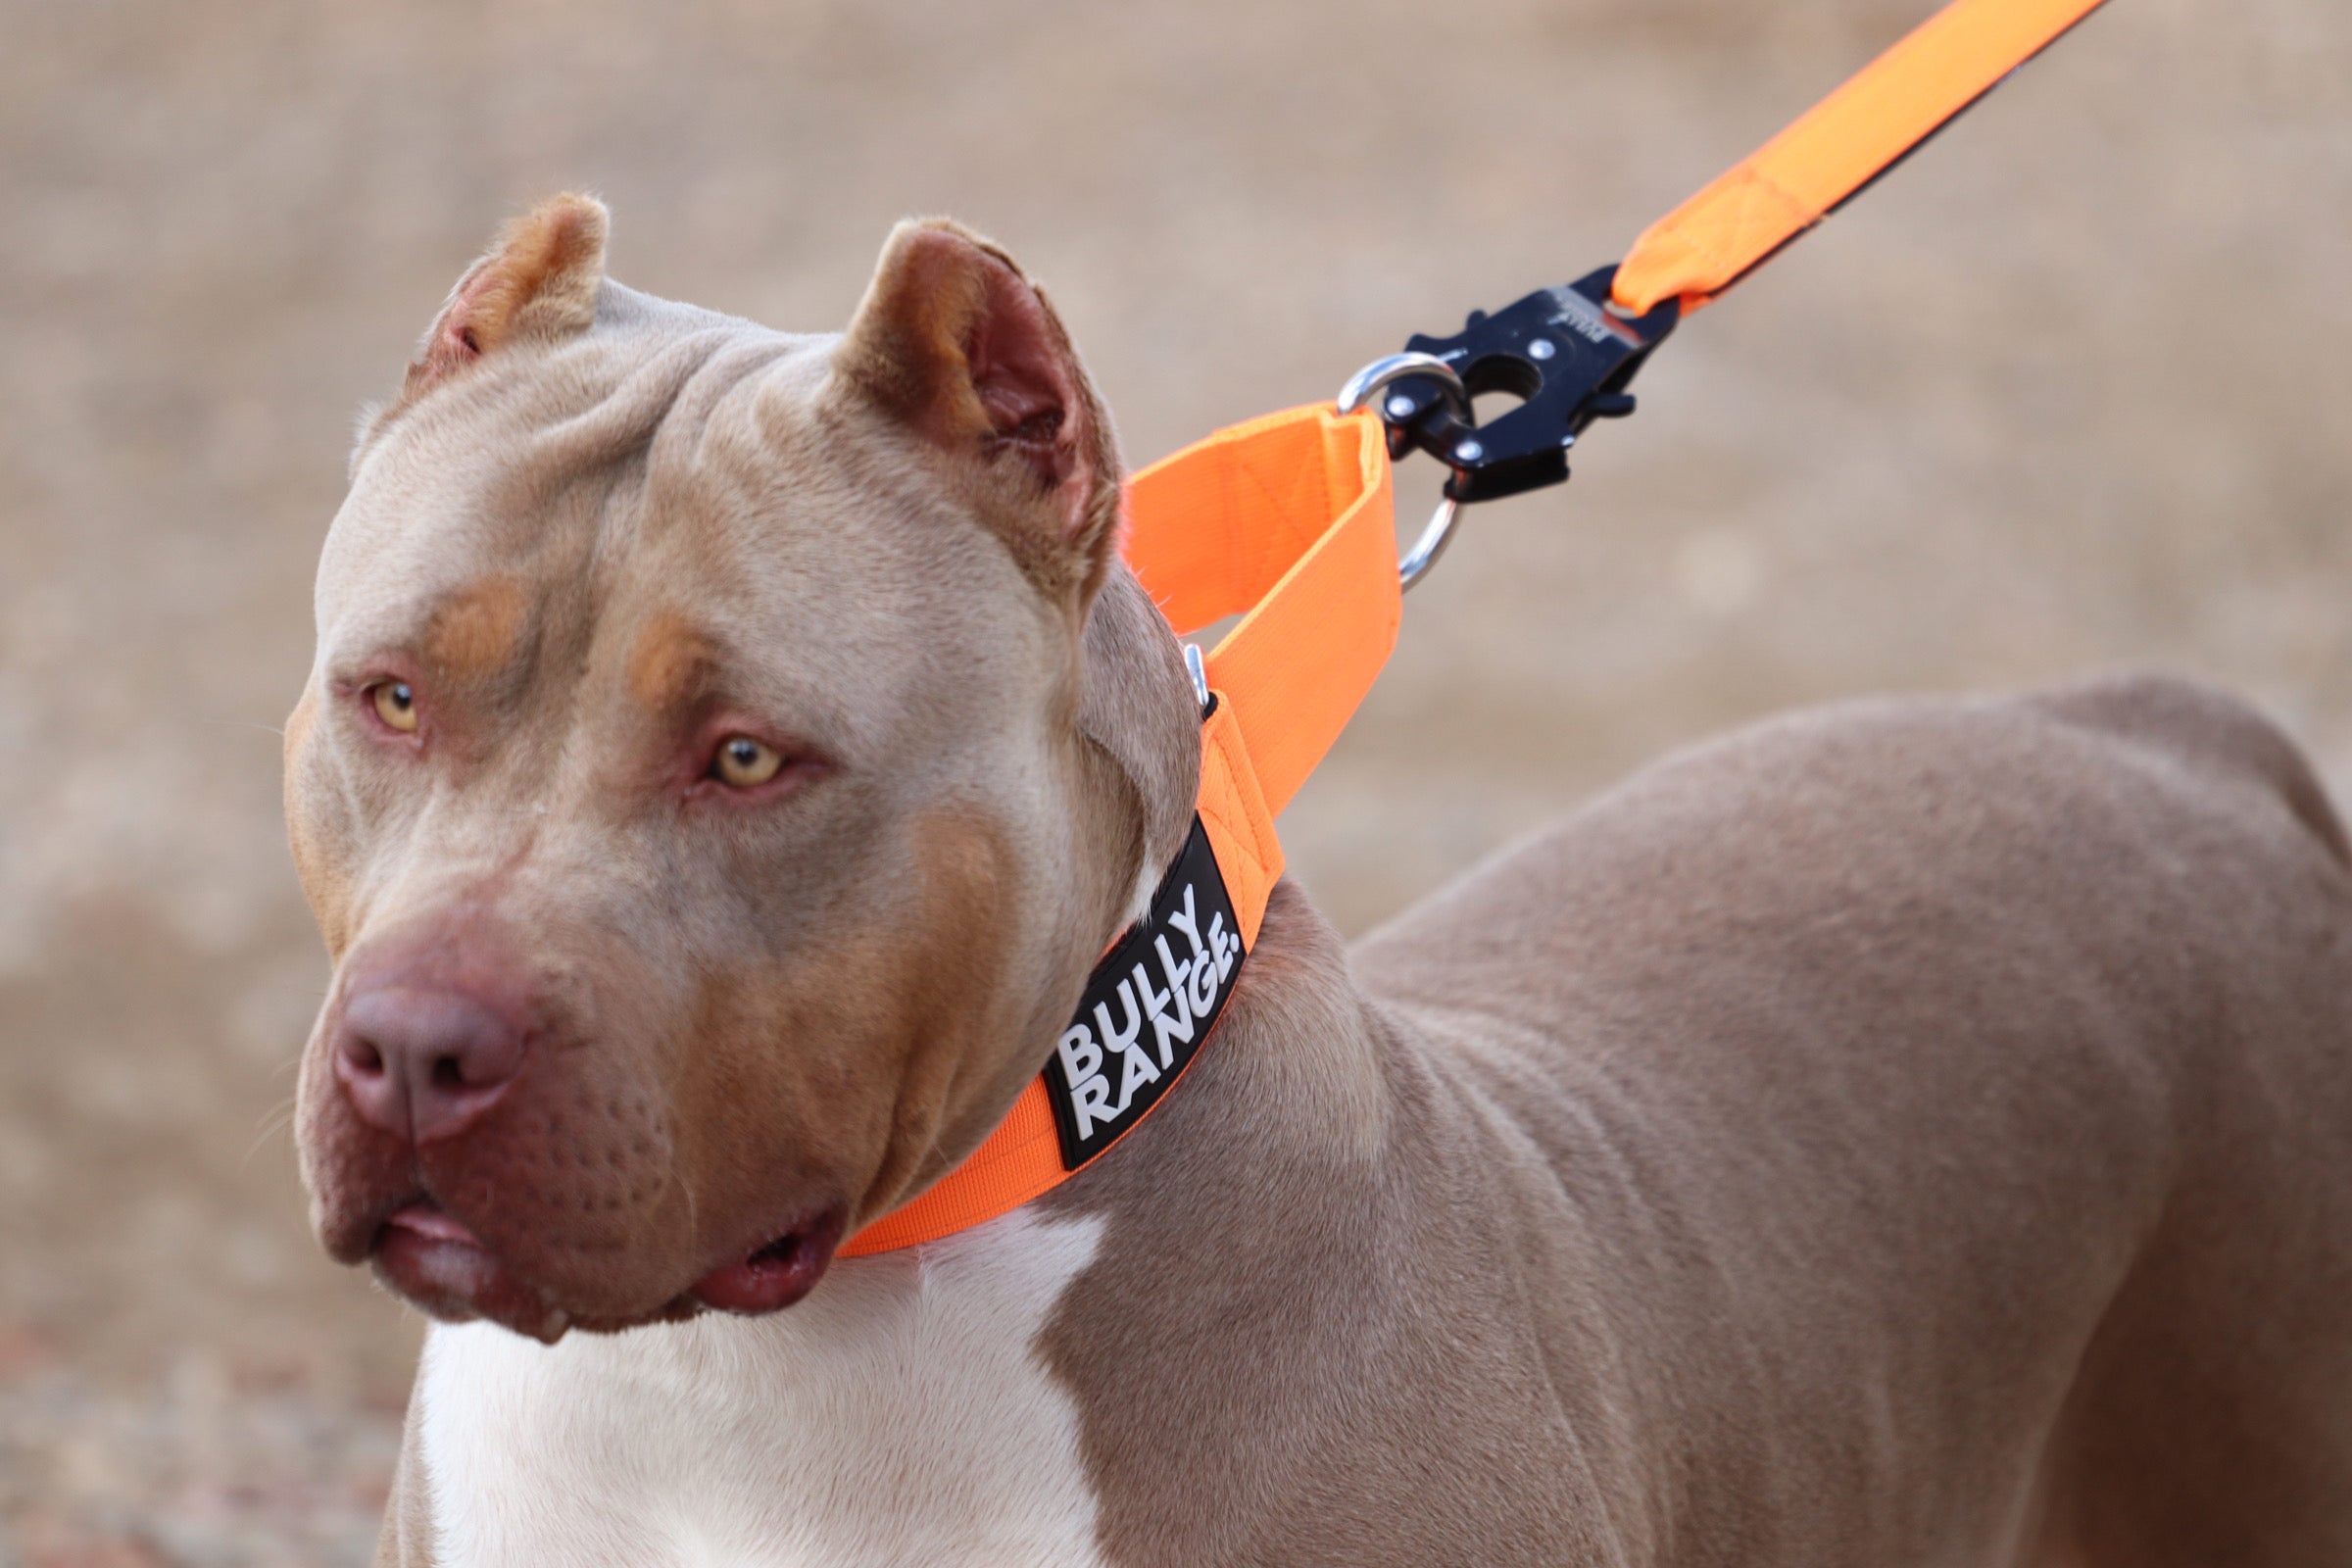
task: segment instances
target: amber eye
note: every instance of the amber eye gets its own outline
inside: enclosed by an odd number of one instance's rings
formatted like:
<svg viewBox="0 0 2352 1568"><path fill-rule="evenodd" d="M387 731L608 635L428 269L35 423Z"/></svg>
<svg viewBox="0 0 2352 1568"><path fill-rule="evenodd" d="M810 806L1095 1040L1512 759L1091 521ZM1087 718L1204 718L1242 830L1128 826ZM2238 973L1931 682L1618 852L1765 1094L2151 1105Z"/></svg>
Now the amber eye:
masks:
<svg viewBox="0 0 2352 1568"><path fill-rule="evenodd" d="M378 682L368 690L375 713L393 730L412 734L418 727L418 714L415 693L408 683L395 680Z"/></svg>
<svg viewBox="0 0 2352 1568"><path fill-rule="evenodd" d="M781 768L784 759L775 749L749 736L737 735L726 738L719 744L710 768L710 775L731 787L748 788L762 784L773 778Z"/></svg>

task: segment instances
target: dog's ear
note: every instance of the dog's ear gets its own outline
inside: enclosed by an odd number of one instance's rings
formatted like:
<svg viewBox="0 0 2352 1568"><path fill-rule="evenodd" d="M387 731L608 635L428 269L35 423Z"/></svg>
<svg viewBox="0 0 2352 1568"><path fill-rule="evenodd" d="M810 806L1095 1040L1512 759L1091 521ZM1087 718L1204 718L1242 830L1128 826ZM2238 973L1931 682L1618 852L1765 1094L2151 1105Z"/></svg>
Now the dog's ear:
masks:
<svg viewBox="0 0 2352 1568"><path fill-rule="evenodd" d="M548 199L506 226L493 248L462 275L408 370L400 401L406 404L505 345L531 339L554 340L585 330L592 323L599 285L603 279L610 214L594 197L568 193Z"/></svg>
<svg viewBox="0 0 2352 1568"><path fill-rule="evenodd" d="M1114 436L1062 326L1043 295L1000 248L949 221L903 222L889 238L864 300L837 352L833 372L838 388L904 424L942 454L979 514L1000 534L1040 589L1081 612L1100 584L1116 541L1120 478Z"/></svg>

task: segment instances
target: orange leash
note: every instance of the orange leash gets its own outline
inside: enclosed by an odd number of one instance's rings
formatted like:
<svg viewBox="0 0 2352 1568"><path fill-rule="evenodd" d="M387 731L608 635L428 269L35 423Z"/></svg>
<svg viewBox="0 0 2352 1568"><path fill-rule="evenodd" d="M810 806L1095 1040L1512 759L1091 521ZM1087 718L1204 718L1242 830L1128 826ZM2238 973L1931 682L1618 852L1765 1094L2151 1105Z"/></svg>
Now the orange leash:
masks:
<svg viewBox="0 0 2352 1568"><path fill-rule="evenodd" d="M1644 231L1618 270L1612 294L1617 304L1637 317L1670 298L1679 298L1685 317L1708 302L1854 195L2097 7L2104 0L1954 0L1736 167Z"/></svg>
<svg viewBox="0 0 2352 1568"><path fill-rule="evenodd" d="M1451 337L1414 336L1403 354L1366 368L1391 389L1383 408L1394 457L1416 447L1449 466L1446 496L1457 505L1500 498L1566 479L1568 449L1592 421L1634 412L1627 384L1681 318L1712 300L1878 177L2099 5L2103 0L1955 0L1750 156L1645 231L1622 263L1566 286L1538 292L1491 316L1480 313ZM1514 394L1523 404L1485 425L1473 420L1469 400L1492 391Z"/></svg>
<svg viewBox="0 0 2352 1568"><path fill-rule="evenodd" d="M1332 745L1378 675L1396 638L1401 588L1427 570L1449 536L1456 506L1565 479L1567 448L1592 421L1632 412L1625 385L1683 315L1708 302L1883 172L2103 0L1956 0L1757 152L1646 231L1621 266L1527 298L1446 339L1423 337L1353 377L1339 402L1270 415L1222 431L1136 474L1128 489L1127 562L1180 633L1237 613L1242 619L1202 662L1206 697L1197 834L1153 898L1152 911L1104 956L1049 1065L981 1147L932 1188L852 1236L840 1255L869 1255L940 1239L1003 1214L1051 1190L1146 1118L1205 1044L1284 866L1274 819ZM1390 460L1418 445L1452 469L1438 517L1400 565L1393 535ZM1523 405L1486 425L1474 423L1469 398L1491 390L1517 393ZM1200 931L1229 909L1235 933ZM1113 1098L1113 1058L1129 1061Z"/></svg>

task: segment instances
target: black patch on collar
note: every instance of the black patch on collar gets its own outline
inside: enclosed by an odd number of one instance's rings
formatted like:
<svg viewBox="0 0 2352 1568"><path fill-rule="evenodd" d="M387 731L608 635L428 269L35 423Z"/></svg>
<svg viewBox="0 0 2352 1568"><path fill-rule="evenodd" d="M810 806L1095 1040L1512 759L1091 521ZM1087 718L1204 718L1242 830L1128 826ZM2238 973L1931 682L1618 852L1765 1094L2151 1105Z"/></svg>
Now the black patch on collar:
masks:
<svg viewBox="0 0 2352 1568"><path fill-rule="evenodd" d="M1124 1135L1173 1083L1200 1048L1230 996L1245 954L1229 896L1203 826L1197 814L1184 848L1154 894L1147 917L1126 933L1093 971L1072 1020L1044 1070L1065 1170L1076 1170Z"/></svg>

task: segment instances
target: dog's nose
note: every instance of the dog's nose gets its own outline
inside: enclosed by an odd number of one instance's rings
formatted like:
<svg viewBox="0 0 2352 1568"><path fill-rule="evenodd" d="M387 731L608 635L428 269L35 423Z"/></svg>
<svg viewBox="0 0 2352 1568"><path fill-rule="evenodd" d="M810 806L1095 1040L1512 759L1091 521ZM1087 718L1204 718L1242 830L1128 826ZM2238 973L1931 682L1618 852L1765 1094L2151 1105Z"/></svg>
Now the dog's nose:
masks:
<svg viewBox="0 0 2352 1568"><path fill-rule="evenodd" d="M525 1037L499 1011L460 992L394 985L368 990L353 998L345 1008L334 1066L358 1114L376 1128L420 1143L452 1137L471 1126L501 1096L522 1067Z"/></svg>

